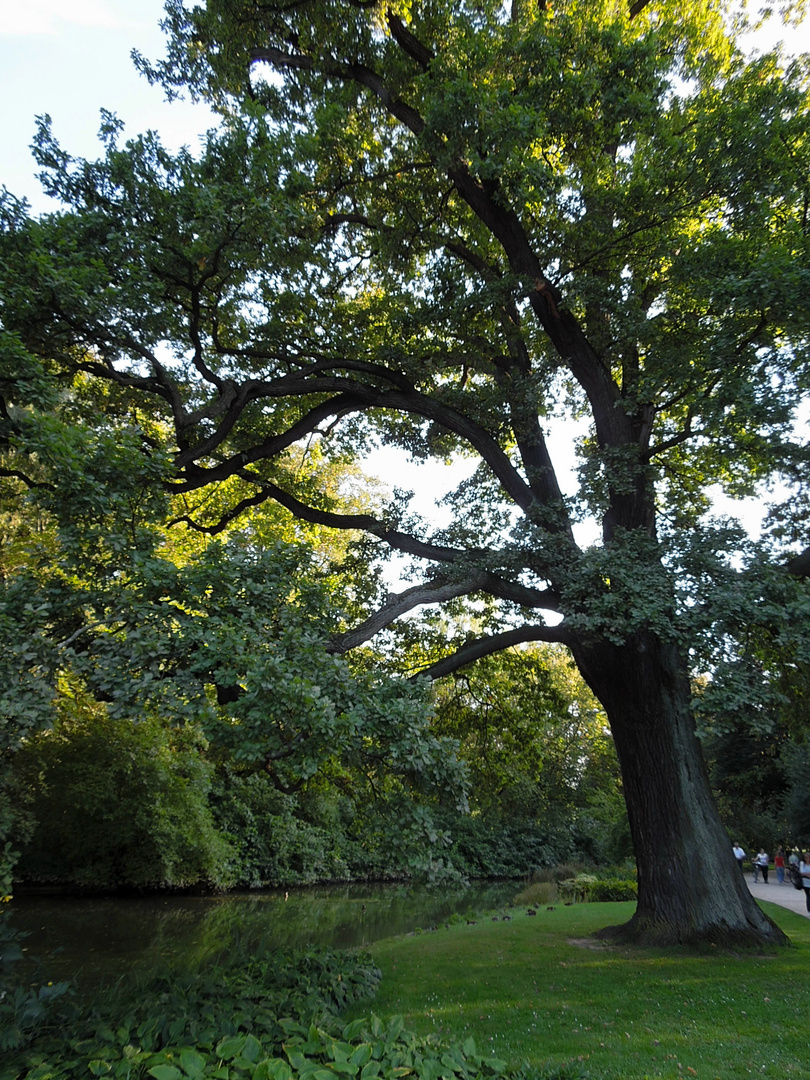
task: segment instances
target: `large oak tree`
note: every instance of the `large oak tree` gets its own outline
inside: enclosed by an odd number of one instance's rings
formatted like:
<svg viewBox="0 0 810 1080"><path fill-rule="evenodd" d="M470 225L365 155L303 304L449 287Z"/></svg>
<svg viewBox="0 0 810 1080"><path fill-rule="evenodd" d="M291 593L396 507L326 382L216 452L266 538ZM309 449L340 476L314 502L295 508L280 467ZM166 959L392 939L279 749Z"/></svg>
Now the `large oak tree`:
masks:
<svg viewBox="0 0 810 1080"><path fill-rule="evenodd" d="M762 615L778 635L779 612L806 607L807 533L802 508L807 447L794 426L807 390L809 170L807 63L768 55L746 61L718 3L536 1L388 3L375 0L214 0L189 12L176 0L168 6L169 57L145 72L175 92L189 90L220 108L224 122L198 155L169 156L151 134L120 148L115 118L104 118L105 157L96 163L72 161L43 125L36 146L46 185L70 210L33 222L12 198L4 199L1 286L6 355L33 371L37 358L62 377L110 381L129 411L128 435L172 454L169 486L186 526L216 533L260 501L275 500L304 521L365 532L383 547L412 556L416 581L327 643L332 653L353 650L421 605L471 599L480 633L467 633L421 673L436 679L503 647L531 641L563 642L607 712L620 762L639 875L639 908L624 934L643 941L745 943L781 938L748 895L711 797L695 723L689 672L712 652L733 649L730 628ZM410 515L401 497L383 514L342 514L283 467L289 447L317 439L325 453L357 452L382 440L421 458L473 455L479 469L451 498L454 522L440 532ZM771 534L753 546L739 529L708 517L712 484L741 496L771 478L791 487ZM580 456L579 492L566 496L547 436L566 417ZM26 418L10 393L2 418L7 439L26 453ZM585 519L601 524L600 541L584 545L577 527Z"/></svg>

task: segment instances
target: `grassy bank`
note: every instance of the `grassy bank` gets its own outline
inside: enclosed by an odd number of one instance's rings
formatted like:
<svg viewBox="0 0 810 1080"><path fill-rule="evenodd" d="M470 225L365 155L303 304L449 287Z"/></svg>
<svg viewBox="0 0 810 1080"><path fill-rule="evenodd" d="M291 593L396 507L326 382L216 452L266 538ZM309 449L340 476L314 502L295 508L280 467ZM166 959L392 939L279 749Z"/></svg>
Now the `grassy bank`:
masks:
<svg viewBox="0 0 810 1080"><path fill-rule="evenodd" d="M383 1018L402 1013L408 1027L422 1034L433 1032L454 1040L473 1036L477 1045L514 1066L527 1062L536 1069L570 1063L572 1077L582 1073L596 1080L686 1077L737 1080L744 1076L797 1077L808 1075L807 1039L810 1032L810 921L771 904L763 906L790 937L795 947L766 954L731 955L714 951L644 950L602 945L589 937L597 928L628 920L635 905L628 903L560 906L528 916L525 908L512 910L510 920L481 917L473 924L462 924L377 943L370 950L383 972L382 986L372 1008Z"/></svg>

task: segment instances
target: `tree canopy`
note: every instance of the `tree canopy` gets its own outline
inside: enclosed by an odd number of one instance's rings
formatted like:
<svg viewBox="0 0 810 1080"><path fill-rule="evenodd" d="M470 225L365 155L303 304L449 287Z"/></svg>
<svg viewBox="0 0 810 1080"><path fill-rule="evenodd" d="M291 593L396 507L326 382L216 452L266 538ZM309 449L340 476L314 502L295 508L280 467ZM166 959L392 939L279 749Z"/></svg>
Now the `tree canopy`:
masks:
<svg viewBox="0 0 810 1080"><path fill-rule="evenodd" d="M154 133L121 144L119 122L105 114L99 161L72 160L43 120L35 146L46 188L66 209L33 221L12 195L3 196L0 283L6 473L39 497L61 499L92 514L93 487L70 488L69 445L47 479L37 470L59 440L42 388L66 395L80 382L98 397L100 431L128 450L126 498L160 490L178 523L210 535L226 530L249 508L272 500L306 523L367 534L381 547L414 557L414 584L400 593L367 595L362 615L322 634L328 654L348 653L416 608L471 598L478 629L455 638L421 673L436 678L509 645L537 641L565 643L609 717L621 765L639 873L639 907L631 933L656 940L760 940L777 935L742 887L712 801L695 732L689 676L735 646L734 629L748 617L779 639L779 612L807 610L806 437L799 427L808 392L808 60L741 54L730 9L719 3L613 2L403 4L309 0L296 4L211 1L190 10L170 0L166 61L138 63L151 79L211 101L224 117L198 154L168 155ZM442 530L413 518L400 496L379 512L349 512L289 467L289 450L313 445L338 460L382 441L422 458L473 455L478 471L448 499L454 521ZM739 497L768 483L786 491L759 542L710 514L713 485ZM568 496L548 446L551 425L586 416L591 427L579 444L579 491ZM709 900L693 880L722 866L728 878L722 906ZM600 523L601 541L584 546L577 527L585 519ZM806 664L807 643L796 633L788 650Z"/></svg>

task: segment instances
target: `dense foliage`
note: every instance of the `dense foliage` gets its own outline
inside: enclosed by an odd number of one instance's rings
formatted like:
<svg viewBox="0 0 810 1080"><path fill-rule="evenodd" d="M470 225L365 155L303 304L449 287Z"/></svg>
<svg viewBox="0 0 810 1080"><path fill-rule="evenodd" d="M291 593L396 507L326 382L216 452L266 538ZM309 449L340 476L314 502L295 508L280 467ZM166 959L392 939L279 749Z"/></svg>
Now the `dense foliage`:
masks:
<svg viewBox="0 0 810 1080"><path fill-rule="evenodd" d="M217 828L208 801L213 768L200 754L192 728L172 729L148 716L137 723L109 717L101 706L61 721L48 733L28 741L14 760L12 784L15 796L33 822L21 855L19 873L28 880L60 883L101 890L119 887L183 887L200 883L221 886L233 883L230 846Z"/></svg>
<svg viewBox="0 0 810 1080"><path fill-rule="evenodd" d="M606 717L565 651L556 646L534 645L490 656L437 685L435 728L457 739L460 755L470 769L472 819L453 830L463 848L469 842L479 869L510 864L516 846L533 846L532 867L547 866L577 857L607 864L633 856L618 765Z"/></svg>
<svg viewBox="0 0 810 1080"><path fill-rule="evenodd" d="M5 836L13 837L17 879L100 889L203 886L260 886L403 876L439 881L469 876L517 876L569 856L613 857L598 793L605 793L611 821L624 822L615 761L595 703L564 656L545 649L519 650L461 677L433 700L406 676L441 633L423 621L381 654L325 655L324 644L374 589L377 569L361 543L336 544L314 526L296 535L288 515L258 510L214 540L168 522L159 461L136 481L141 457L94 428L87 410L96 397L81 385L57 407L55 383L42 372L40 384L52 411L27 417L44 487L25 492L17 481L7 482L2 520L7 539L0 595L2 658L6 675ZM345 462L337 474L355 501L373 497L373 488ZM147 484L136 498L132 484Z"/></svg>
<svg viewBox="0 0 810 1080"><path fill-rule="evenodd" d="M570 754L579 756L579 791L573 777L550 790L540 742L532 766L510 772L507 754L496 786L483 748L465 747L461 756L470 771L470 815L450 801L418 800L390 775L376 797L359 787L361 777L331 760L299 792L281 792L266 771L241 767L239 761L206 740L194 724L174 728L153 717L112 719L104 705L78 701L65 685L54 727L27 740L14 757L7 789L16 809L15 835L21 846L15 872L19 882L66 884L89 890L201 886L250 888L403 877L439 882L463 878L518 877L575 856L603 862L630 855L626 840L617 848L601 802L594 802L592 792L611 782L614 786L610 812L620 824L624 820L615 764L598 754L595 768L589 767L586 755L595 746L586 735L564 730ZM492 739L505 742L522 734L506 710L489 716ZM446 733L441 710L433 722L440 737ZM554 718L549 714L539 738L547 738ZM559 761L549 752L549 772Z"/></svg>
<svg viewBox="0 0 810 1080"><path fill-rule="evenodd" d="M430 700L423 687L364 668L352 670L344 657L324 655L324 640L365 586L346 554L279 539L281 529L263 520L223 542L182 543L136 501L117 521L81 515L76 506L48 507L46 543L27 543L23 565L0 581L0 629L6 700L3 792L7 809L6 835L23 845L20 873L29 880L58 881L91 887L265 884L423 871L430 861L431 803L465 809L465 773L456 760L454 742L430 730ZM75 462L77 484L91 485L93 463Z"/></svg>

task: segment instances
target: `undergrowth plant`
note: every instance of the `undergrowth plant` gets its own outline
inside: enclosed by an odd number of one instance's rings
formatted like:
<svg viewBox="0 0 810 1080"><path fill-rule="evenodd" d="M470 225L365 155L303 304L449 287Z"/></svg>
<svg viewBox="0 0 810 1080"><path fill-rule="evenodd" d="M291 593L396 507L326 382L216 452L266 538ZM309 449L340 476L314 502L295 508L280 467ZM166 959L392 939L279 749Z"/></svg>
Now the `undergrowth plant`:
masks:
<svg viewBox="0 0 810 1080"><path fill-rule="evenodd" d="M193 971L170 970L100 991L90 1002L75 1006L70 1014L53 1007L37 1026L17 1024L16 1030L5 1032L6 1048L19 1050L13 1069L0 1072L1 1077L29 1076L33 1078L84 1076L88 1067L92 1075L123 1075L133 1080L145 1072L132 1067L145 1065L156 1054L193 1049L195 1054L212 1055L223 1038L259 1037L267 1051L276 1051L290 1034L285 1026L291 1019L325 1025L348 1003L375 995L381 974L366 954L311 948L293 954L277 950L251 955L237 948L229 955L210 958ZM20 992L25 988L8 986L6 990Z"/></svg>
<svg viewBox="0 0 810 1080"><path fill-rule="evenodd" d="M66 981L53 982L42 978L22 978L19 968L24 958L22 942L26 935L16 930L11 924L8 911L0 911L0 1051L4 1054L25 1044L57 1022L67 1021L73 1017L72 986Z"/></svg>
<svg viewBox="0 0 810 1080"><path fill-rule="evenodd" d="M559 897L557 884L549 881L539 881L527 885L515 898L515 903L520 905L541 906L555 903Z"/></svg>
<svg viewBox="0 0 810 1080"><path fill-rule="evenodd" d="M75 1004L71 1016L52 1009L45 1023L35 1027L16 1026L0 1071L0 1080L84 1080L88 1077L108 1077L112 1080L401 1080L495 1080L507 1070L504 1061L479 1053L472 1038L452 1043L432 1035L419 1036L407 1030L398 1016L384 1022L372 1015L345 1022L338 1018L339 1011L376 993L381 973L367 954L312 948L294 954L278 951L252 956L238 947L230 955L213 958L191 973L169 972L103 992L87 1005ZM547 1080L569 1080L569 1073L554 1072ZM534 1071L530 1080L543 1080Z"/></svg>

